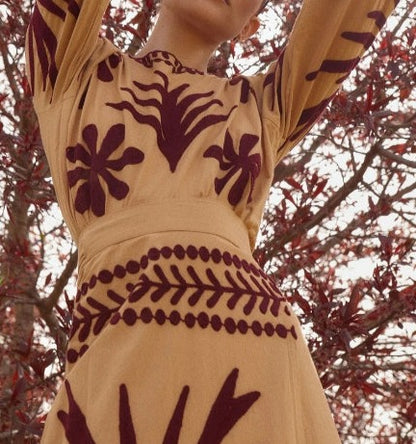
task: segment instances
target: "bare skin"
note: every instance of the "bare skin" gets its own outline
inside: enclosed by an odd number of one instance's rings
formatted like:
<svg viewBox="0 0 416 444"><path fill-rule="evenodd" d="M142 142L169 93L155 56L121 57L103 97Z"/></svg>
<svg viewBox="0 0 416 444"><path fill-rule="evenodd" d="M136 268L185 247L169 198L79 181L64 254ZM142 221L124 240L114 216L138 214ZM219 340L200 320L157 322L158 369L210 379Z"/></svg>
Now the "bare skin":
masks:
<svg viewBox="0 0 416 444"><path fill-rule="evenodd" d="M140 52L139 56L154 50L164 50L173 54L185 65L205 72L211 55L221 43L237 36L241 39L246 39L257 31L260 23L256 15L263 0L163 0L157 23L150 38Z"/></svg>

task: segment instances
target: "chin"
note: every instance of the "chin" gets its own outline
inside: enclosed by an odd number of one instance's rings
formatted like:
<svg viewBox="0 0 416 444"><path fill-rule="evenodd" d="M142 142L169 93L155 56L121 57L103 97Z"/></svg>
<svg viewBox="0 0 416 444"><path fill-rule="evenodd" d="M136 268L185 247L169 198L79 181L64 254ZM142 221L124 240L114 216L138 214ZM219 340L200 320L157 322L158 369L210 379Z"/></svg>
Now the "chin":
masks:
<svg viewBox="0 0 416 444"><path fill-rule="evenodd" d="M232 10L232 6L227 4L233 0L162 0L162 6L188 25L192 27L209 40L215 40L219 44L232 38L239 33L240 26L236 23L235 14Z"/></svg>

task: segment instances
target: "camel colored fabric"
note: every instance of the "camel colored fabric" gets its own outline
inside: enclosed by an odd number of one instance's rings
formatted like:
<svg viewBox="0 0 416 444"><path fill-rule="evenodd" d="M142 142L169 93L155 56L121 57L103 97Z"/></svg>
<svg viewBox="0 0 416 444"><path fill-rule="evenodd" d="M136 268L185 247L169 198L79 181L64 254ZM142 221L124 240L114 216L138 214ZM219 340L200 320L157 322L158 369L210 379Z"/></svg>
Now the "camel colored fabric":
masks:
<svg viewBox="0 0 416 444"><path fill-rule="evenodd" d="M37 0L27 36L27 67L42 136L62 214L79 248L78 289L67 356L66 379L49 414L42 443L153 444L334 444L340 442L328 406L297 319L284 296L251 256L276 164L305 135L371 42L397 3L392 0L306 0L285 52L263 75L222 79L186 67L172 54L156 50L139 59L130 57L98 35L107 0Z"/></svg>

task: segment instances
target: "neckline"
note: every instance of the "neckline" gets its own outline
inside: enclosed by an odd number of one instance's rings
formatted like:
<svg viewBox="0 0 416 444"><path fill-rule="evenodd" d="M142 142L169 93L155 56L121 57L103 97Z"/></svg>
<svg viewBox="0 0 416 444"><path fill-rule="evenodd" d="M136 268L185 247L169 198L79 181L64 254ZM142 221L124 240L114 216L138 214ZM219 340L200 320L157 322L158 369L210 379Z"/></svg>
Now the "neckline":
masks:
<svg viewBox="0 0 416 444"><path fill-rule="evenodd" d="M155 64L163 63L170 67L173 74L179 74L186 73L200 75L205 75L205 73L197 69L186 66L172 53L168 51L164 50L152 50L142 56L138 57L133 57L135 61L136 61L144 66L149 68L153 68Z"/></svg>

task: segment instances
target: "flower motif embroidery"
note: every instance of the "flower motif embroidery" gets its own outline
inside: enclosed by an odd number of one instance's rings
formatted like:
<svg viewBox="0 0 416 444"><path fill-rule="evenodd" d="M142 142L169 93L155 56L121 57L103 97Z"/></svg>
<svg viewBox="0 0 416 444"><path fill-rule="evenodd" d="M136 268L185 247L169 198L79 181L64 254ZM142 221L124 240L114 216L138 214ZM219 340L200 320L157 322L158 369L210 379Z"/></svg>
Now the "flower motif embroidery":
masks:
<svg viewBox="0 0 416 444"><path fill-rule="evenodd" d="M238 178L232 186L228 194L228 200L231 205L237 205L243 195L246 186L250 183L250 190L247 202L251 202L254 185L255 181L259 174L261 166L261 157L259 153L248 155L259 141L259 137L251 134L244 134L240 141L237 153L234 147L234 142L228 130L226 134L223 148L217 145L213 145L206 150L204 154L204 158L215 158L219 163L220 169L227 173L221 178L215 178L215 189L218 196L230 180L239 172Z"/></svg>
<svg viewBox="0 0 416 444"><path fill-rule="evenodd" d="M77 190L75 202L75 210L82 214L90 208L96 216L104 216L106 196L100 179L106 183L111 196L119 200L125 199L129 191L128 185L115 177L110 171L121 171L125 166L142 163L144 156L143 152L137 148L129 147L125 149L121 157L114 159L108 159L120 146L125 138L125 124L117 124L111 127L102 141L100 148L97 152L98 131L96 125L92 124L84 128L82 136L87 148L80 143L74 146L67 147L66 156L71 163L79 161L86 166L79 166L68 172L69 187L73 187L80 181L85 181Z"/></svg>

